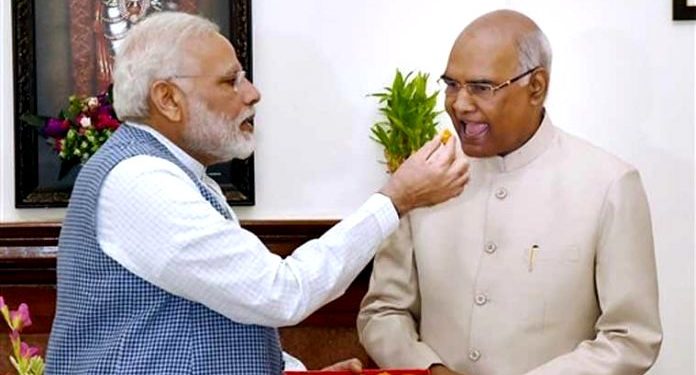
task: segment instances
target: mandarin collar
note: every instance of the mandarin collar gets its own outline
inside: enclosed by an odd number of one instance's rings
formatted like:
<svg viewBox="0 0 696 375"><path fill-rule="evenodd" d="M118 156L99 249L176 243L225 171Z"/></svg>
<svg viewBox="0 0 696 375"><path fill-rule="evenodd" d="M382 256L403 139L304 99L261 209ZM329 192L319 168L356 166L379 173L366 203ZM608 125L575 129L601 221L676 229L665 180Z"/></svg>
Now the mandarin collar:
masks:
<svg viewBox="0 0 696 375"><path fill-rule="evenodd" d="M188 154L182 149L162 134L150 126L130 121L125 124L133 127L151 134L154 138L164 146L186 167L198 177L202 179L205 175L206 167L201 163Z"/></svg>
<svg viewBox="0 0 696 375"><path fill-rule="evenodd" d="M479 159L485 166L494 171L501 173L510 172L526 166L547 150L550 147L558 132L558 131L552 123L548 114L545 113L541 124L532 137L524 144L516 150L504 156L497 156Z"/></svg>

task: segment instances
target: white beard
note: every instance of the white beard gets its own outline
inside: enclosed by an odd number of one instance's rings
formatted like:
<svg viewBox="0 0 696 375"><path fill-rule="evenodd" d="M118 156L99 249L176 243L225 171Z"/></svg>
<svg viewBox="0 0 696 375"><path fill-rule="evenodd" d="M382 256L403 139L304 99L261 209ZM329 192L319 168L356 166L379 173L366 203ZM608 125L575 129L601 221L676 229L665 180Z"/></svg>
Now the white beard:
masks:
<svg viewBox="0 0 696 375"><path fill-rule="evenodd" d="M234 159L246 159L252 154L255 148L255 142L253 133L241 131L240 125L254 115L254 109L247 109L234 118L222 113L216 113L210 110L205 103L197 98L192 98L190 102L190 121L186 128L184 137L187 148L193 153L209 156L217 163L224 162Z"/></svg>

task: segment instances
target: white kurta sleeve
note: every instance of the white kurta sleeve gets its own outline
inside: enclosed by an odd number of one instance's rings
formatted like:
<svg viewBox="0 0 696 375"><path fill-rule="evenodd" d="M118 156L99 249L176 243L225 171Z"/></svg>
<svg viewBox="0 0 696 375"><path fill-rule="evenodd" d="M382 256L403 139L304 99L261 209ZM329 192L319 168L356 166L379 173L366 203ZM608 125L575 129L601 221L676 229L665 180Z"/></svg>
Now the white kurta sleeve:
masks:
<svg viewBox="0 0 696 375"><path fill-rule="evenodd" d="M180 168L165 160L147 156L137 156L119 163L108 175L102 188L98 204L98 238L103 251L132 273L170 293L200 303L237 322L275 327L297 324L321 306L343 294L351 282L370 260L378 246L398 226L398 216L389 198L375 193L357 210L317 239L307 242L286 258L271 253L255 235L241 227L237 220L227 220L200 193L197 186Z"/></svg>

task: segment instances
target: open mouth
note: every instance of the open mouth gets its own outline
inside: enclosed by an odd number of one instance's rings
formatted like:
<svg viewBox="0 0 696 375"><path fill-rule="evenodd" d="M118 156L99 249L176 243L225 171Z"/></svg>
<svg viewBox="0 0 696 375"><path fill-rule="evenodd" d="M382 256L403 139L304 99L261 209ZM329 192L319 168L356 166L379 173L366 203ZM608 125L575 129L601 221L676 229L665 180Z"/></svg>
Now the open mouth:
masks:
<svg viewBox="0 0 696 375"><path fill-rule="evenodd" d="M480 122L466 122L462 121L460 124L461 128L460 135L462 138L472 140L480 138L484 136L488 133L489 129L489 124Z"/></svg>
<svg viewBox="0 0 696 375"><path fill-rule="evenodd" d="M254 120L254 116L253 114L243 120L240 125L240 129L243 131L252 132L254 128L253 122Z"/></svg>

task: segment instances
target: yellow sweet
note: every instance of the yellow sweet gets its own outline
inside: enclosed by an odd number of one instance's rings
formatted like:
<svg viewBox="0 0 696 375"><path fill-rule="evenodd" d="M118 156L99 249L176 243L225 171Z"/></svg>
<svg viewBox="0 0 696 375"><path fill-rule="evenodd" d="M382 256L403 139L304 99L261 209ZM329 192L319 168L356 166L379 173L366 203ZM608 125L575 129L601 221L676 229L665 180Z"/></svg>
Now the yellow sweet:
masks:
<svg viewBox="0 0 696 375"><path fill-rule="evenodd" d="M441 134L441 142L444 146L445 145L452 135L451 131L448 129L444 129Z"/></svg>

